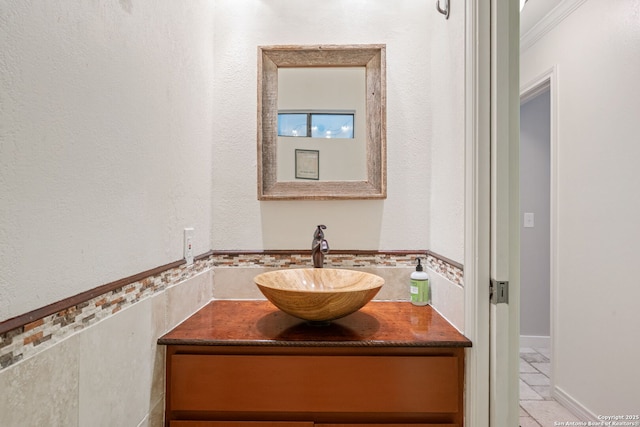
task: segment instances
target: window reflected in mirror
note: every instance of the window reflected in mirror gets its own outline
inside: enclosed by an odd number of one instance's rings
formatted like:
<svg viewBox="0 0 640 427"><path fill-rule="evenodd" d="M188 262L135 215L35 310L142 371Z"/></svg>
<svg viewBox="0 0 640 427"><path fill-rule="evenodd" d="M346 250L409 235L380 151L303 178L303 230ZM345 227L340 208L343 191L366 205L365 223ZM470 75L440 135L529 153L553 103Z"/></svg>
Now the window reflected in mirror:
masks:
<svg viewBox="0 0 640 427"><path fill-rule="evenodd" d="M354 139L354 114L345 114L320 113L316 114L311 114L311 138L341 138Z"/></svg>
<svg viewBox="0 0 640 427"><path fill-rule="evenodd" d="M278 136L287 137L335 138L338 139L354 139L354 113L322 112L278 112Z"/></svg>

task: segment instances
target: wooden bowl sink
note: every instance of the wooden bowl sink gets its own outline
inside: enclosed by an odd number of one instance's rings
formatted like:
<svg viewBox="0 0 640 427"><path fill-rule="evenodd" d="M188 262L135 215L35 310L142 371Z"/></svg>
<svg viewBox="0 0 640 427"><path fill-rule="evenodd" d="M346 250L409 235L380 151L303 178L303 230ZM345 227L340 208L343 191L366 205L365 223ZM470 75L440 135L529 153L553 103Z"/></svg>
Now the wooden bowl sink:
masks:
<svg viewBox="0 0 640 427"><path fill-rule="evenodd" d="M304 268L302 269L287 269L268 272L257 275L254 280L260 290L268 300L281 310L293 316L312 322L326 322L346 316L358 310L370 301L378 292L384 283L384 279L376 275L364 272L344 269L318 268Z"/></svg>

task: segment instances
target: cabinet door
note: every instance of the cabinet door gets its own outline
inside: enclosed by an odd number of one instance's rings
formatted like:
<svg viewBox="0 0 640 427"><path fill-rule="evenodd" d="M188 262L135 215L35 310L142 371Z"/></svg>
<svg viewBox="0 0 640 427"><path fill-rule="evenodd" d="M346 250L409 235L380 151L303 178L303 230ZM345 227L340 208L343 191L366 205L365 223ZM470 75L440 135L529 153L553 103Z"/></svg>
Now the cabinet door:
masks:
<svg viewBox="0 0 640 427"><path fill-rule="evenodd" d="M314 427L313 422L289 422L267 421L263 422L259 421L184 421L170 421L170 427L226 427L224 426L233 427Z"/></svg>

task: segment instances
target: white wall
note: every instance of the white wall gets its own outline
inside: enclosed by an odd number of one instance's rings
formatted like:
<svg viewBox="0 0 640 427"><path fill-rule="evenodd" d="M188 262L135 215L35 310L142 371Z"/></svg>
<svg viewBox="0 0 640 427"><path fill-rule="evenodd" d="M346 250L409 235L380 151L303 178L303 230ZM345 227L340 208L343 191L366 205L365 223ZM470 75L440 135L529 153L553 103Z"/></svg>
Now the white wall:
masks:
<svg viewBox="0 0 640 427"><path fill-rule="evenodd" d="M550 91L546 91L529 100L520 107L520 212L521 224L520 235L521 240L520 263L520 326L521 344L525 339L544 343L549 341L550 331L550 163ZM534 227L524 227L524 213L534 214Z"/></svg>
<svg viewBox="0 0 640 427"><path fill-rule="evenodd" d="M465 9L462 2L452 7L449 19L445 20L443 15L433 11L435 5L425 2L429 29L428 42L431 47L428 77L429 90L427 102L431 105L429 115L421 118L419 123L428 129L428 148L424 148L423 139L417 140L416 155L429 159L428 171L420 170L429 175L430 203L428 212L430 237L429 249L453 260L464 264L464 188L465 166L464 161L465 117L465 40L466 28ZM410 198L413 188L409 184L407 190ZM419 48L415 55L423 55Z"/></svg>
<svg viewBox="0 0 640 427"><path fill-rule="evenodd" d="M214 130L213 201L213 221L212 240L214 249L308 249L316 224L327 224L326 236L333 249L431 249L457 261L463 262L464 90L464 17L462 9L448 21L435 11L433 4L411 0L396 1L391 8L388 1L333 0L318 2L287 0L276 2L244 2L221 0L215 3L215 45L214 96L218 101L213 110L218 123L241 123L241 126L216 126ZM257 46L284 44L367 44L385 43L387 47L387 96L388 198L383 201L257 201L256 180L256 80Z"/></svg>
<svg viewBox="0 0 640 427"><path fill-rule="evenodd" d="M4 1L0 14L0 182L0 321L118 279L182 258L182 228L195 226L195 254L210 250L211 194L211 159L213 87L213 21L211 0L176 2L172 0L95 2L58 0L32 1Z"/></svg>
<svg viewBox="0 0 640 427"><path fill-rule="evenodd" d="M590 416L638 413L640 367L637 356L640 352L640 323L637 318L640 287L635 273L640 237L640 176L637 165L640 154L640 78L640 2L633 0L610 2L590 0L586 2L552 31L523 53L521 59L521 82L525 85L557 63L558 111L558 213L557 281L554 348L554 378L559 396Z"/></svg>

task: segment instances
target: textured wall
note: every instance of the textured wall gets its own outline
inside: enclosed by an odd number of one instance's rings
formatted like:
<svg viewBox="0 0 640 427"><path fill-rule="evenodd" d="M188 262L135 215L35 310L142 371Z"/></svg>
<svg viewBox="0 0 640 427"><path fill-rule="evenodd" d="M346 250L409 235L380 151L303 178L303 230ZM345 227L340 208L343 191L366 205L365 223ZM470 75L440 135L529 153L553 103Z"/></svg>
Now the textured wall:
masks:
<svg viewBox="0 0 640 427"><path fill-rule="evenodd" d="M0 181L2 185L0 212L0 321L120 278L181 258L183 227L195 226L195 253L213 249L308 248L315 225L324 222L333 249L431 249L457 261L463 262L463 59L464 17L461 10L446 21L430 5L400 0L391 9L386 1L367 2L335 0L316 5L288 0L276 3L136 1L112 2L5 2L0 32L3 48L0 54ZM388 199L382 201L258 202L256 195L256 57L258 44L387 43Z"/></svg>
<svg viewBox="0 0 640 427"><path fill-rule="evenodd" d="M213 37L212 1L72 1L52 0L48 1L4 1L0 10L0 215L0 321L106 283L182 258L182 228L192 225L196 230L194 245L196 254L210 249Z"/></svg>
<svg viewBox="0 0 640 427"><path fill-rule="evenodd" d="M215 5L215 70L214 95L217 100L215 111L213 186L213 249L306 249L310 244L315 225L323 223L328 226L326 235L332 247L342 249L408 249L429 248L457 261L463 262L464 70L464 16L461 8L446 22L431 4L406 0L394 2L392 8L386 0L367 1L345 0L310 2L287 0L275 2L243 2L220 0ZM360 44L385 43L387 47L387 97L388 199L381 201L257 201L256 178L256 78L257 46L277 44Z"/></svg>
<svg viewBox="0 0 640 427"><path fill-rule="evenodd" d="M428 213L429 225L429 249L453 260L464 263L464 190L465 168L464 160L465 118L465 46L466 22L463 4L453 5L449 19L445 20L441 14L432 12L433 5L426 2L427 11L424 16L428 19L430 52L428 82L429 92L427 96L431 107L430 117L420 120L421 125L428 129L427 148L422 140L412 147L418 157L428 159L429 175L430 201ZM409 198L412 186L408 185L406 191Z"/></svg>

